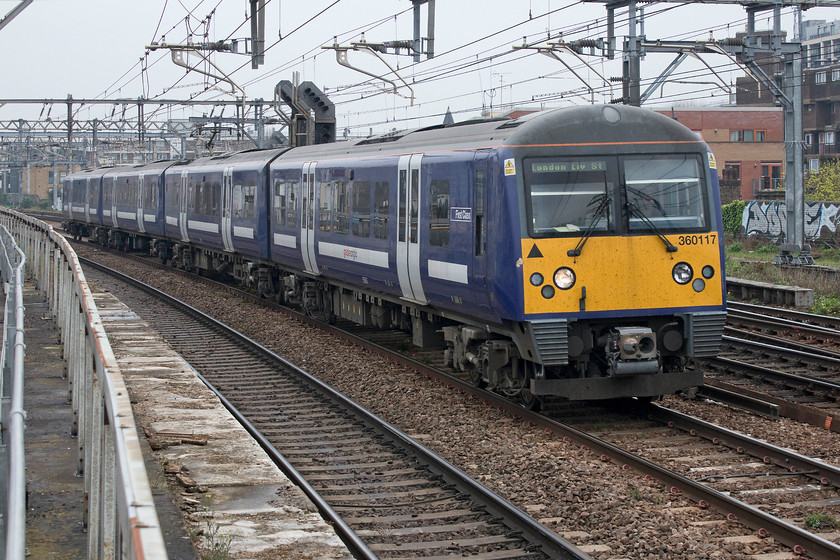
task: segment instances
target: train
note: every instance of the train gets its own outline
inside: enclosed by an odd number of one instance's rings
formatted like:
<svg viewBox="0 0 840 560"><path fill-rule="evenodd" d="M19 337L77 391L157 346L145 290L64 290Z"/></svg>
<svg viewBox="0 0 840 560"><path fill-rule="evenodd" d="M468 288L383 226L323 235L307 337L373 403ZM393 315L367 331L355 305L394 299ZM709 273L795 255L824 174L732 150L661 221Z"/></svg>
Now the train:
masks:
<svg viewBox="0 0 840 560"><path fill-rule="evenodd" d="M717 355L727 313L718 173L714 156L700 136L675 120L647 109L618 105L590 105L540 111L513 119L476 119L318 145L238 152L194 159L83 170L67 176L63 185L63 227L69 235L123 250L149 252L175 268L229 276L246 289L329 322L340 319L382 329L402 328L415 347L439 348L446 364L466 374L473 384L496 391L528 407L537 407L548 395L570 400L649 399L703 385L703 374L695 360Z"/></svg>

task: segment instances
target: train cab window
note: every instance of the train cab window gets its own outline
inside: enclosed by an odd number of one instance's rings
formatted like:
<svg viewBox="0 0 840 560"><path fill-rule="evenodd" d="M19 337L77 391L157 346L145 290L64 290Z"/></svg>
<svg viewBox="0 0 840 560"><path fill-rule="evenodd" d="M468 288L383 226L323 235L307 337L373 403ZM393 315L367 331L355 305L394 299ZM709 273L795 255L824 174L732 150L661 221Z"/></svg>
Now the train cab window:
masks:
<svg viewBox="0 0 840 560"><path fill-rule="evenodd" d="M286 225L287 203L286 184L279 179L274 181L273 204L275 225L280 226Z"/></svg>
<svg viewBox="0 0 840 560"><path fill-rule="evenodd" d="M532 234L539 236L548 236L570 234L579 236L581 231L595 232L613 231L615 226L612 214L612 188L609 179L609 164L605 159L583 158L573 160L549 158L525 160L526 189L531 220Z"/></svg>
<svg viewBox="0 0 840 560"><path fill-rule="evenodd" d="M334 201L335 223L334 233L348 234L350 230L350 216L349 193L349 183L345 181L336 181L334 189Z"/></svg>
<svg viewBox="0 0 840 560"><path fill-rule="evenodd" d="M442 180L432 180L430 183L430 219L429 223L430 233L430 246L447 247L449 243L449 238L450 226L449 222L450 204L450 185L448 181Z"/></svg>
<svg viewBox="0 0 840 560"><path fill-rule="evenodd" d="M354 236L365 237L370 237L371 221L371 187L369 181L354 181L352 190L353 206L352 232Z"/></svg>
<svg viewBox="0 0 840 560"><path fill-rule="evenodd" d="M664 156L658 155L638 158L626 158L624 162L624 181L629 217L629 230L634 231L643 231L650 230L652 225L661 230L679 230L704 228L707 224L707 213L705 207L704 170L697 155L684 155Z"/></svg>
<svg viewBox="0 0 840 560"><path fill-rule="evenodd" d="M375 239L388 239L388 234L389 197L389 182L376 182L374 186L374 235Z"/></svg>
<svg viewBox="0 0 840 560"><path fill-rule="evenodd" d="M333 202L332 191L332 183L328 181L320 183L320 198L318 210L319 229L326 232L331 231L332 227L333 210L332 207Z"/></svg>

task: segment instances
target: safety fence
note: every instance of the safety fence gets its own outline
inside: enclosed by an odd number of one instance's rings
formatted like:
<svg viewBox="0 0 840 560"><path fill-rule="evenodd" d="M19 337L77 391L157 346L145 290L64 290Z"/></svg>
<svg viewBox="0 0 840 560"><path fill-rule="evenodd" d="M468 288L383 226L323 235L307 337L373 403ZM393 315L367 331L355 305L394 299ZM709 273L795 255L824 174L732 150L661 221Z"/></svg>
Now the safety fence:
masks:
<svg viewBox="0 0 840 560"><path fill-rule="evenodd" d="M84 521L88 532L88 558L92 560L129 559L168 559L147 475L129 396L89 288L75 253L65 239L46 223L7 209L0 209L0 224L9 231L26 257L27 270L40 293L45 297L62 342L74 417L73 433L78 436L77 472L84 475L86 513ZM20 359L22 396L23 342L16 346L15 365ZM23 559L25 534L22 530L20 537L20 554L6 555L7 559ZM23 410L16 408L13 399L9 414L22 422ZM22 458L23 440L20 434L21 463L18 467L23 472ZM23 493L24 484L17 481L15 490ZM21 305L21 326L19 331L22 337L23 310Z"/></svg>
<svg viewBox="0 0 840 560"><path fill-rule="evenodd" d="M2 276L5 296L2 356L2 375L0 379L0 421L5 428L2 432L2 444L5 451L2 467L2 474L7 483L3 496L3 511L6 519L3 525L4 559L23 559L25 555L25 525L26 513L24 435L23 380L25 351L24 338L24 313L23 296L25 255L17 246L11 234L6 227L0 225L0 240L3 252L0 256L0 272Z"/></svg>

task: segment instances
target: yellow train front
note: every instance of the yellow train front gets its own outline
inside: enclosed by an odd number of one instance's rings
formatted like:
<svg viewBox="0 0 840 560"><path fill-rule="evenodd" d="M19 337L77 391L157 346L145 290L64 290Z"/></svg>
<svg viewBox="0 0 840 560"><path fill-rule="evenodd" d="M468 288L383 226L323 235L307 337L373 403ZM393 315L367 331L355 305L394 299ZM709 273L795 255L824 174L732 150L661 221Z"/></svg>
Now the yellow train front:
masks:
<svg viewBox="0 0 840 560"><path fill-rule="evenodd" d="M703 383L703 373L693 367L693 358L717 354L725 319L725 280L718 182L714 157L697 134L663 115L634 107L604 106L557 111L555 119L521 125L499 150L505 194L516 193L518 200L509 203L510 240L515 246L515 262L505 265L502 253L495 260L499 267L487 275L498 291L521 303L510 321L512 346L487 341L459 361L461 368L474 369L474 380L532 404L545 395L557 395L574 400L646 397L672 393ZM450 335L455 353L469 346L462 331L460 340Z"/></svg>

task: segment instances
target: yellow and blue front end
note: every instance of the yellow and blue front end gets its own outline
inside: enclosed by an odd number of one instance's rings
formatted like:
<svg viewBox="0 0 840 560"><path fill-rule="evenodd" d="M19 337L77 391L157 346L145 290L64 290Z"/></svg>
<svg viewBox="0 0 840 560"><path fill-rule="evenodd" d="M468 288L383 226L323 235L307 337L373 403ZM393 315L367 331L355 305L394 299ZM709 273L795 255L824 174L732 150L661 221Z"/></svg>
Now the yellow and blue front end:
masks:
<svg viewBox="0 0 840 560"><path fill-rule="evenodd" d="M702 373L692 367L693 358L717 354L725 318L725 285L719 195L715 159L704 143L685 128L655 113L629 108L614 110L609 106L592 128L601 130L600 141L536 143L516 146L505 170L513 168L520 200L520 250L516 278L521 284L522 310L518 343L521 353L537 364L529 384L532 395L560 395L574 400L656 396L703 384ZM614 126L636 121L633 127Z"/></svg>

